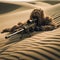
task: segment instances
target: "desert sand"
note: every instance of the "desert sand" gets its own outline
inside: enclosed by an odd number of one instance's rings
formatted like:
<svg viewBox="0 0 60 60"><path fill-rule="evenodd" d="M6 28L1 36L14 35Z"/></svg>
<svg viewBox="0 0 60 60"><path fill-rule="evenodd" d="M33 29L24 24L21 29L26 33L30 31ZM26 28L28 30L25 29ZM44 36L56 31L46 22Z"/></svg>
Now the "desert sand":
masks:
<svg viewBox="0 0 60 60"><path fill-rule="evenodd" d="M19 35L17 35L9 39L5 39L5 37L7 34L8 33L1 34L0 32L0 54L0 60L8 59L13 60L21 60L19 59L24 60L22 59L29 60L37 59L48 60L51 56L51 59L59 60L59 58L60 52L59 54L60 47L59 49L60 45L59 47L60 43L60 28L59 28L57 29L56 29L52 31L38 32L32 36L27 38L25 38L21 40L19 37ZM42 8L44 10L45 14L54 18L58 15L60 15L60 13L57 12L60 12L60 7L59 9L60 5L60 4L52 5L47 3L39 2L35 2L35 4L24 2L1 2L4 3L5 3L5 5L8 3L9 4L13 4L12 7L13 5L17 6L15 9L15 6L13 10L11 7L9 11L8 9L10 8L7 7L8 12L6 11L5 13L4 10L3 11L4 13L1 13L0 16L0 31L1 32L4 28L9 28L18 23L18 22L22 22L23 23L27 21L28 20L31 13L33 9L40 8ZM56 21L58 25L58 22L60 25L59 21L60 23L60 18L59 17ZM39 52L39 54L36 52L36 53L33 51L37 51ZM35 56L33 57L31 57L27 56L30 54L30 56ZM10 5L9 5L10 7L12 6ZM19 51L20 54L18 54ZM50 53L51 51L53 53ZM53 54L57 53L56 54L56 55ZM24 55L25 53L27 55ZM44 56L45 53L46 56ZM48 52L49 50L50 52ZM24 54L22 54L23 52ZM35 57L36 57L35 59L34 57ZM56 49L58 50L55 50ZM41 53L43 54L40 54Z"/></svg>

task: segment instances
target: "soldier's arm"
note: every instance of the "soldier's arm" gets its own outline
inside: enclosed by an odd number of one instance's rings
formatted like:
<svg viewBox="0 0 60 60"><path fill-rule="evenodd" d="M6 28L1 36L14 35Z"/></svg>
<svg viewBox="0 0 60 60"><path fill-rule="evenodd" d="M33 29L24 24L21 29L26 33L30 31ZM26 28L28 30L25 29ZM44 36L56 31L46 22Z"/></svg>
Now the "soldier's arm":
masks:
<svg viewBox="0 0 60 60"><path fill-rule="evenodd" d="M3 29L1 33L11 32L10 33L16 32L16 30L20 28L23 24L19 22L18 24L13 26L14 27Z"/></svg>

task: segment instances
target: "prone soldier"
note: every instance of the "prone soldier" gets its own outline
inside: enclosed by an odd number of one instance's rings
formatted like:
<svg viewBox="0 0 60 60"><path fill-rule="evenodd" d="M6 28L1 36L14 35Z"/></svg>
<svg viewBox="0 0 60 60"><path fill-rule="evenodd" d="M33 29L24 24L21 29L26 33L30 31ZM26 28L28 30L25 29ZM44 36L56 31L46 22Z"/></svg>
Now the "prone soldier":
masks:
<svg viewBox="0 0 60 60"><path fill-rule="evenodd" d="M49 17L45 17L44 15L44 11L41 9L34 9L31 14L29 20L27 20L27 22L23 24L21 23L19 23L11 28L4 29L1 33L10 32L10 33L14 33L20 30L23 29L24 32L28 32L37 31L47 31L52 30L56 28L55 24L53 24L53 19ZM19 33L20 32L18 32L18 33Z"/></svg>

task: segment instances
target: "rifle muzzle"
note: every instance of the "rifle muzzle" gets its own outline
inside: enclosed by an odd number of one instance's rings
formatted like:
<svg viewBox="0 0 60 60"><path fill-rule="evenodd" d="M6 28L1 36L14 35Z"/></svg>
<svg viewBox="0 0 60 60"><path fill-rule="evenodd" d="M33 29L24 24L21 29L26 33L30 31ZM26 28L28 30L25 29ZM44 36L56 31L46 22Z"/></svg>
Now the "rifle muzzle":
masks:
<svg viewBox="0 0 60 60"><path fill-rule="evenodd" d="M12 34L5 36L6 39L11 37L23 31L25 29L22 29Z"/></svg>

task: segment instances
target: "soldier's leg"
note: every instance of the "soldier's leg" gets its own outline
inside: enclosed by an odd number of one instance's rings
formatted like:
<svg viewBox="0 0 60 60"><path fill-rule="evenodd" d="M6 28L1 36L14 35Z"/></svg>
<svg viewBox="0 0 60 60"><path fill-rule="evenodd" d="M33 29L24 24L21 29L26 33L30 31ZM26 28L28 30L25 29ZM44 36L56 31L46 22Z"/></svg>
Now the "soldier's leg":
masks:
<svg viewBox="0 0 60 60"><path fill-rule="evenodd" d="M55 26L49 25L44 25L46 26L41 26L41 30L44 31L48 31L56 29L55 28Z"/></svg>

